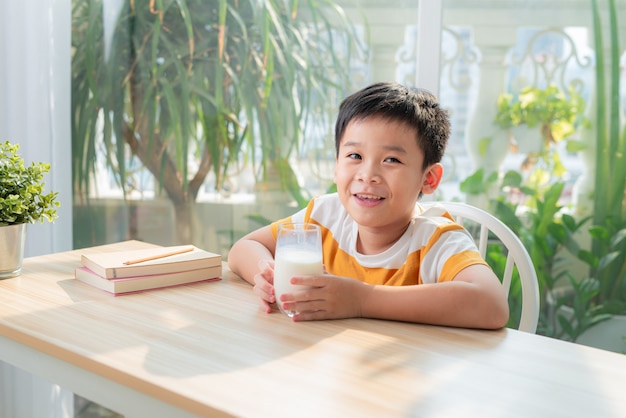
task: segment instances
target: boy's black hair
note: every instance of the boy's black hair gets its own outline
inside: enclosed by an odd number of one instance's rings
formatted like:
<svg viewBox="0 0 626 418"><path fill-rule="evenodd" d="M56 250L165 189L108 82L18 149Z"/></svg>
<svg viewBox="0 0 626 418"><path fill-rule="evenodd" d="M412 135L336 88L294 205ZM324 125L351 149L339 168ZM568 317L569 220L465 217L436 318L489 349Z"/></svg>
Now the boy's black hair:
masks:
<svg viewBox="0 0 626 418"><path fill-rule="evenodd" d="M373 84L345 98L340 106L335 128L335 135L336 155L338 155L341 140L349 123L354 120L362 120L372 117L380 117L386 120L404 123L415 131L418 145L424 152L424 161L422 169L441 161L450 135L450 123L448 113L445 109L441 108L436 97L427 90L418 88L409 88L397 83L386 82Z"/></svg>

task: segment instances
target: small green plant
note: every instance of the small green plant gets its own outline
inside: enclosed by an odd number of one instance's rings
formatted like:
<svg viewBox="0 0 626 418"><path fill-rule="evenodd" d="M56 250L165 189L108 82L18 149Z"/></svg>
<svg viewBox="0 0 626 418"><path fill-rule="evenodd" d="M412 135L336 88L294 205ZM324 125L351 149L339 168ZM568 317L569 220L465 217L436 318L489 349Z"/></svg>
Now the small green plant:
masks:
<svg viewBox="0 0 626 418"><path fill-rule="evenodd" d="M525 142L530 140L534 143L535 139L541 141L539 146L527 152L526 158L522 164L522 171L531 172L528 182L532 187L546 186L553 179L560 179L566 173L566 169L555 146L562 141L566 140L566 147L569 152L575 152L585 148L585 145L573 138L579 126L587 124L583 114L585 107L584 99L571 87L567 95L554 84L550 84L544 89L528 86L522 89L518 95L503 94L498 98L497 111L494 122L499 127L510 130L510 147L513 152L517 152L525 146ZM525 126L530 129L531 138L520 135L519 127Z"/></svg>
<svg viewBox="0 0 626 418"><path fill-rule="evenodd" d="M606 312L612 314L624 314L626 310L626 220L619 218L608 216L603 223L594 225L588 230L594 242L602 246L603 252L599 253L582 249L577 257L589 265L593 276L598 279L599 283L598 291L595 295L594 301L597 305L601 305Z"/></svg>
<svg viewBox="0 0 626 418"><path fill-rule="evenodd" d="M580 280L574 279L572 275L568 273L567 277L570 283L572 291L567 295L559 299L556 305L557 319L563 334L556 336L562 339L567 339L574 342L587 330L597 324L606 320L610 319L612 315L604 312L603 306L594 305L593 299L598 295L600 285L597 279L593 278L584 278ZM561 306L569 306L571 309L571 314L567 315L558 311Z"/></svg>
<svg viewBox="0 0 626 418"><path fill-rule="evenodd" d="M539 126L541 134L547 145L557 143L574 134L581 120L585 105L583 98L571 87L567 97L555 84L550 84L547 88L541 89L531 86L524 87L516 98L511 94L504 94L499 97L497 104L497 112L494 123L503 128L509 128L521 125L526 125L531 128Z"/></svg>
<svg viewBox="0 0 626 418"><path fill-rule="evenodd" d="M49 171L50 165L46 163L33 163L29 166L25 166L24 161L18 153L20 146L6 141L0 144L0 226L14 225L18 224L40 222L47 220L51 222L57 218L56 208L61 204L56 200L58 193L52 192L45 194L44 189L43 174Z"/></svg>

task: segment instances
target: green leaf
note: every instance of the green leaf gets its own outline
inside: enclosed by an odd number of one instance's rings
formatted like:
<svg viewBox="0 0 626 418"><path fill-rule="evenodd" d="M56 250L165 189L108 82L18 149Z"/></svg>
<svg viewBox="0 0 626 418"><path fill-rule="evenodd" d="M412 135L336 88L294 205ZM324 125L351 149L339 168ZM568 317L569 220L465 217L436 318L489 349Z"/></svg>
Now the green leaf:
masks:
<svg viewBox="0 0 626 418"><path fill-rule="evenodd" d="M484 170L481 168L476 171L460 183L460 190L464 193L476 195L481 193L485 190L483 182Z"/></svg>
<svg viewBox="0 0 626 418"><path fill-rule="evenodd" d="M577 254L577 256L580 260L584 262L593 268L597 266L598 261L596 256L591 252L587 250L580 250Z"/></svg>
<svg viewBox="0 0 626 418"><path fill-rule="evenodd" d="M508 170L504 175L502 179L502 187L513 187L518 188L522 185L523 178L520 172L512 170Z"/></svg>
<svg viewBox="0 0 626 418"><path fill-rule="evenodd" d="M621 229L612 237L610 243L611 247L615 248L616 247L626 239L626 229Z"/></svg>
<svg viewBox="0 0 626 418"><path fill-rule="evenodd" d="M551 223L548 227L548 231L553 238L558 242L563 245L565 245L567 240L568 235L565 227L563 224L555 223Z"/></svg>
<svg viewBox="0 0 626 418"><path fill-rule="evenodd" d="M602 257L600 259L598 267L599 270L602 270L606 268L617 259L620 257L620 252L616 251L613 251L608 253Z"/></svg>
<svg viewBox="0 0 626 418"><path fill-rule="evenodd" d="M570 153L574 153L582 151L585 151L589 149L589 146L585 143L581 141L577 140L573 140L571 139L566 142L566 151Z"/></svg>
<svg viewBox="0 0 626 418"><path fill-rule="evenodd" d="M566 214L563 214L561 218L562 222L566 226L568 230L573 232L577 230L578 226L575 219L570 215Z"/></svg>
<svg viewBox="0 0 626 418"><path fill-rule="evenodd" d="M589 228L589 232L592 237L596 240L604 242L607 242L610 238L609 232L607 228L603 226L599 225L596 225Z"/></svg>

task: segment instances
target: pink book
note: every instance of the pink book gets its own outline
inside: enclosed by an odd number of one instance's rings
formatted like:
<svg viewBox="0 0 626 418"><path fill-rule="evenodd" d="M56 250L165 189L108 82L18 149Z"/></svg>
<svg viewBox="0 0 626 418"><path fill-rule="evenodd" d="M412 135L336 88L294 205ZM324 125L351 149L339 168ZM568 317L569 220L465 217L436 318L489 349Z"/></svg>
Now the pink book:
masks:
<svg viewBox="0 0 626 418"><path fill-rule="evenodd" d="M216 266L192 270L142 276L113 279L107 279L95 273L86 267L79 267L75 269L75 278L80 281L108 292L117 295L136 292L169 287L205 281L215 281L221 279L222 270L221 265Z"/></svg>

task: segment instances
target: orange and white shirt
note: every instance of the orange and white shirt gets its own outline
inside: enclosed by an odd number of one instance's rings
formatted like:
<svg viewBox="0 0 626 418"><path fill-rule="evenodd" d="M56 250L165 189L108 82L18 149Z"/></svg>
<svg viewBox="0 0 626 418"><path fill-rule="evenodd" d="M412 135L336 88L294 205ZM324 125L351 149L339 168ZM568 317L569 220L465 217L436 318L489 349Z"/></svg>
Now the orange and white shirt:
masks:
<svg viewBox="0 0 626 418"><path fill-rule="evenodd" d="M326 271L330 274L357 279L370 284L395 285L410 285L439 282L452 280L462 269L475 264L487 265L480 255L472 238L462 226L454 222L442 206L434 205L425 210L417 203L413 218L408 228L398 241L382 253L371 255L359 254L356 249L358 226L342 205L337 194L333 193L313 198L306 207L290 217L271 223L272 233L276 236L279 224L287 222L307 222L319 225L322 233L323 258Z"/></svg>

